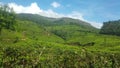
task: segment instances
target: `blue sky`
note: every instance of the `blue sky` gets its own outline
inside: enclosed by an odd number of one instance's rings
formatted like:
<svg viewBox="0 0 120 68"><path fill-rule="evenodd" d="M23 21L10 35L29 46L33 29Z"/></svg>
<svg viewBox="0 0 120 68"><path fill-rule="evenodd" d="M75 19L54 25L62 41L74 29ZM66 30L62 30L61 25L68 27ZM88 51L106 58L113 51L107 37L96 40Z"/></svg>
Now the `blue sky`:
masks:
<svg viewBox="0 0 120 68"><path fill-rule="evenodd" d="M51 17L65 17L63 16L74 18L79 19L89 22L91 22L89 23L98 28L100 28L101 27L103 22L105 21L114 20L120 19L120 0L0 0L1 3L8 4L12 5L12 7L15 6L17 6L15 7L16 12L21 13L22 13L24 7L24 10L29 7L31 7L33 8L36 7L36 10L34 11L29 9L29 11L34 13L38 13L39 12L34 12L37 11L41 12L40 15ZM16 8L17 7L20 8L22 9L20 10ZM28 11L24 12L27 13ZM22 7L22 8L20 7L21 5ZM18 10L20 11L17 11Z"/></svg>

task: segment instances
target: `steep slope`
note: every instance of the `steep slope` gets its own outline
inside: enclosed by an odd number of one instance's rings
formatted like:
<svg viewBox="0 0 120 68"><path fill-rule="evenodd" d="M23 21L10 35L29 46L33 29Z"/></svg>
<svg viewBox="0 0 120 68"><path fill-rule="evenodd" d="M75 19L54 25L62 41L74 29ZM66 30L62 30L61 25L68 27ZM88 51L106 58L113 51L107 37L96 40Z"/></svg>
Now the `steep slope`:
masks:
<svg viewBox="0 0 120 68"><path fill-rule="evenodd" d="M50 25L53 21L55 19L45 17L35 14L27 14L21 13L23 14L19 14L17 15L18 19L23 20L28 20L36 23L41 25L42 26L46 26Z"/></svg>
<svg viewBox="0 0 120 68"><path fill-rule="evenodd" d="M27 20L35 22L42 26L54 26L67 25L74 25L78 26L83 29L90 30L90 31L97 30L96 28L92 26L88 23L77 19L67 18L51 18L45 17L35 14L18 14L17 17L22 20Z"/></svg>
<svg viewBox="0 0 120 68"><path fill-rule="evenodd" d="M61 38L46 30L41 27L35 23L28 21L23 21L17 20L17 24L15 26L16 31L15 29L15 31L7 30L8 29L3 29L1 34L0 37L1 43L2 43L6 44L4 43L8 44L11 43L12 44L18 42L22 42L32 40L37 40L51 42L64 42L62 38L61 40Z"/></svg>
<svg viewBox="0 0 120 68"><path fill-rule="evenodd" d="M88 23L80 20L69 18L51 18L45 17L35 14L19 14L17 15L18 19L23 20L28 20L36 23L40 26L46 30L51 32L52 33L56 34L55 35L60 37L65 40L69 40L70 38L75 37L75 34L73 33L79 33L80 35L81 32L84 33L88 32L93 33L97 33L99 30L95 28Z"/></svg>

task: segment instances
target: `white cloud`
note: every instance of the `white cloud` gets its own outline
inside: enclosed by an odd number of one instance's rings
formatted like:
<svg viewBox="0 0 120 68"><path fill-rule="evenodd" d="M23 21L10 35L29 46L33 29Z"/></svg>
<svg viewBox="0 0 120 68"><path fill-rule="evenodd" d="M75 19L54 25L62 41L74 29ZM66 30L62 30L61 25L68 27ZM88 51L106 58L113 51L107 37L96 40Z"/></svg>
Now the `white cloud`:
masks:
<svg viewBox="0 0 120 68"><path fill-rule="evenodd" d="M26 13L39 14L43 16L49 17L58 18L63 17L63 15L61 14L59 14L50 9L46 10L40 9L41 8L37 5L38 4L34 2L33 4L32 2L30 6L26 6L18 5L14 3L9 3L8 5L12 8L13 8L16 13Z"/></svg>
<svg viewBox="0 0 120 68"><path fill-rule="evenodd" d="M84 17L83 19L83 14L82 14L78 12L74 11L70 14L68 14L64 16L76 19L79 19L85 21Z"/></svg>
<svg viewBox="0 0 120 68"><path fill-rule="evenodd" d="M18 5L14 3L9 3L8 5L13 8L16 13L28 13L37 14L48 17L56 18L67 17L81 20L88 22L92 25L97 28L100 28L102 25L102 23L91 22L84 19L83 15L84 17L84 15L79 12L73 11L72 13L68 14L62 14L54 12L52 9L44 10L40 8L37 4L38 3L33 2L35 3L31 3L31 5L27 6Z"/></svg>
<svg viewBox="0 0 120 68"><path fill-rule="evenodd" d="M37 3L33 3L29 6L25 6L27 7L20 5L18 5L14 3L9 3L8 5L13 8L16 13L27 13L38 14L38 13L43 11L38 7Z"/></svg>
<svg viewBox="0 0 120 68"><path fill-rule="evenodd" d="M101 23L94 22L90 21L84 19L83 14L79 13L81 12L75 12L75 11L70 14L64 16L68 17L81 20L89 23L93 26L97 28L101 28L103 24Z"/></svg>
<svg viewBox="0 0 120 68"><path fill-rule="evenodd" d="M50 5L53 6L55 8L57 8L61 6L58 2L54 2Z"/></svg>
<svg viewBox="0 0 120 68"><path fill-rule="evenodd" d="M87 21L88 22L93 26L100 29L103 25L102 23L99 23Z"/></svg>

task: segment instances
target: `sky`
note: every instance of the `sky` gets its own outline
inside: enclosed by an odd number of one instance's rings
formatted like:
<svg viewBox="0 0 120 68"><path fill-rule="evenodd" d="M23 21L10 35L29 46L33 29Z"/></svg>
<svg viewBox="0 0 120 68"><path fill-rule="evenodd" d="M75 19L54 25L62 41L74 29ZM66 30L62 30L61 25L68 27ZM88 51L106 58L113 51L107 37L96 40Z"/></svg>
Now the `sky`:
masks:
<svg viewBox="0 0 120 68"><path fill-rule="evenodd" d="M0 4L7 4L11 7L13 8L16 13L28 13L37 14L48 17L56 18L67 17L71 18L78 19L85 21L89 23L95 27L97 28L101 28L101 27L104 21L105 22L111 20L116 20L120 19L120 0L0 0Z"/></svg>

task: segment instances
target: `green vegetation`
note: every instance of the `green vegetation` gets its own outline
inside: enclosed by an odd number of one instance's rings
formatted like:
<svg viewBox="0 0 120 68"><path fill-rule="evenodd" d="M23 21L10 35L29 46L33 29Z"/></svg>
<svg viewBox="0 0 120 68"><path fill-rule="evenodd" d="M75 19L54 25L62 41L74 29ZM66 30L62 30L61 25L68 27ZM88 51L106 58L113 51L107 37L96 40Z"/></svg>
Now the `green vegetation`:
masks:
<svg viewBox="0 0 120 68"><path fill-rule="evenodd" d="M3 68L51 68L119 68L120 66L120 38L119 36L98 34L102 29L100 30L93 27L89 24L85 22L79 20L68 18L61 18L57 19L44 17L34 14L13 14L11 15L6 16L8 17L0 16L0 22L1 24L6 23L14 23L10 25L9 24L10 29L6 28L5 27L4 25L0 25L2 27L2 31L0 37L0 67ZM10 14L13 12L7 12L9 11L5 10L6 14ZM13 29L15 30L11 30L11 27L15 28ZM12 19L14 18L11 19L12 16L16 18ZM4 16L4 13L0 14ZM4 8L6 7L2 7L0 8ZM4 11L2 10L0 10L0 11ZM3 18L4 20L1 19Z"/></svg>
<svg viewBox="0 0 120 68"><path fill-rule="evenodd" d="M2 7L1 5L0 10L0 34L3 28L14 30L14 26L13 26L15 23L15 12L14 14L13 9L10 8L6 5L5 5Z"/></svg>
<svg viewBox="0 0 120 68"><path fill-rule="evenodd" d="M112 35L116 35L120 36L120 20L116 20L118 21L113 21L105 22L100 32L100 33L105 34Z"/></svg>

